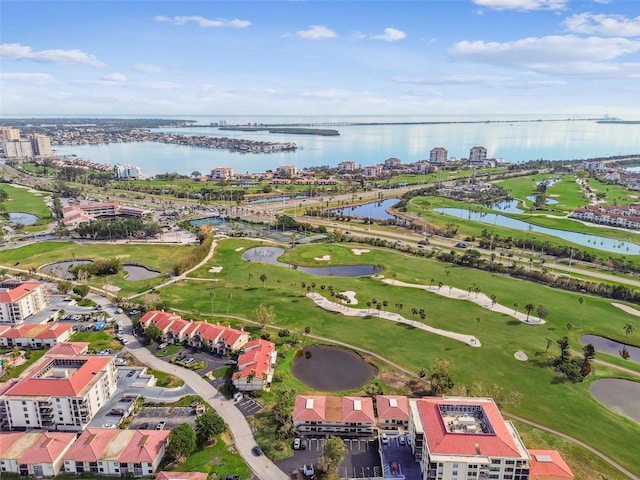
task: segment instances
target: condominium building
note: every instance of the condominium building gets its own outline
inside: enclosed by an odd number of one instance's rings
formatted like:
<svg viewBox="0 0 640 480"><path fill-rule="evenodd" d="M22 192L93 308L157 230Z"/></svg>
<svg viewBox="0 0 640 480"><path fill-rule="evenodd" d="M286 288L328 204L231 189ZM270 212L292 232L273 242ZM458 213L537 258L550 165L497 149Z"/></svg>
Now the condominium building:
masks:
<svg viewBox="0 0 640 480"><path fill-rule="evenodd" d="M376 409L378 416L378 426L383 429L390 429L407 428L409 417L408 402L407 396L393 395L380 395L376 397Z"/></svg>
<svg viewBox="0 0 640 480"><path fill-rule="evenodd" d="M294 411L292 416L293 424L299 433L306 434L329 434L350 436L369 435L374 434L376 421L374 413L372 397L354 397L350 396L340 397L308 395L301 395L296 397Z"/></svg>
<svg viewBox="0 0 640 480"><path fill-rule="evenodd" d="M0 284L0 324L5 324L14 325L23 323L25 319L37 313L46 308L49 302L49 292L44 283L32 282L4 282Z"/></svg>
<svg viewBox="0 0 640 480"><path fill-rule="evenodd" d="M29 476L36 477L52 477L60 473L63 463L63 458L65 454L73 444L76 438L76 433L51 432L32 431L28 432L20 432L0 433L0 473L5 472L16 474L25 477Z"/></svg>
<svg viewBox="0 0 640 480"><path fill-rule="evenodd" d="M19 378L6 383L0 391L0 430L23 430L38 429L68 431L82 431L115 391L117 386L117 373L115 365L116 355L93 356L89 355L60 354L49 352L31 367Z"/></svg>
<svg viewBox="0 0 640 480"><path fill-rule="evenodd" d="M339 162L337 166L338 170L345 171L354 171L358 168L356 162L352 161L341 161L343 162Z"/></svg>
<svg viewBox="0 0 640 480"><path fill-rule="evenodd" d="M15 128L7 127L0 127L0 141L4 142L7 141L20 140L20 130Z"/></svg>
<svg viewBox="0 0 640 480"><path fill-rule="evenodd" d="M277 354L274 343L266 340L258 339L249 342L244 345L243 352L238 356L237 371L233 375L233 382L235 387L241 391L247 391L268 390L272 383L274 370L276 364Z"/></svg>
<svg viewBox="0 0 640 480"><path fill-rule="evenodd" d="M480 164L484 163L487 159L487 149L482 146L475 146L470 149L469 160L469 164L473 165L476 164Z"/></svg>
<svg viewBox="0 0 640 480"><path fill-rule="evenodd" d="M433 165L440 166L445 166L448 160L448 152L446 148L440 147L436 147L430 150L430 154L429 163Z"/></svg>
<svg viewBox="0 0 640 480"><path fill-rule="evenodd" d="M524 445L512 423L504 420L493 400L489 398L445 397L428 397L420 399L410 399L409 431L412 439L412 446L416 459L419 463L425 480L529 480L531 456Z"/></svg>
<svg viewBox="0 0 640 480"><path fill-rule="evenodd" d="M276 172L278 176L284 177L289 176L293 176L297 175L298 171L297 167L295 166L287 165L284 165L277 167Z"/></svg>
<svg viewBox="0 0 640 480"><path fill-rule="evenodd" d="M51 156L53 155L50 138L44 135L34 134L31 139L33 153L40 156Z"/></svg>
<svg viewBox="0 0 640 480"><path fill-rule="evenodd" d="M235 178L235 173L233 169L229 167L218 167L211 170L210 176L212 180L226 180Z"/></svg>
<svg viewBox="0 0 640 480"><path fill-rule="evenodd" d="M158 469L165 453L169 435L169 430L125 430L101 428L88 428L80 435L75 443L64 456L64 473L76 475L89 474L123 476L130 474L136 477L146 477L153 476Z"/></svg>
<svg viewBox="0 0 640 480"><path fill-rule="evenodd" d="M0 326L0 347L9 348L17 347L22 348L32 348L36 349L53 347L58 344L68 341L73 333L73 325L66 323L48 323L44 324L23 324L15 326Z"/></svg>
<svg viewBox="0 0 640 480"><path fill-rule="evenodd" d="M114 168L114 179L136 179L141 178L141 170L139 167L132 165L115 165Z"/></svg>
<svg viewBox="0 0 640 480"><path fill-rule="evenodd" d="M32 157L34 153L31 141L27 139L17 139L19 140L14 140L2 142L3 149L5 158L10 159L17 158L21 158Z"/></svg>

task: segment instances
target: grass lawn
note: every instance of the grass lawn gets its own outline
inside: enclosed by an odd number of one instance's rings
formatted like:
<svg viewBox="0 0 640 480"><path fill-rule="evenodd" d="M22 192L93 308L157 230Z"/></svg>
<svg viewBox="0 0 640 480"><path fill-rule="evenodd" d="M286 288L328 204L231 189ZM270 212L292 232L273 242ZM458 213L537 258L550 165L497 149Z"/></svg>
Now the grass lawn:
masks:
<svg viewBox="0 0 640 480"><path fill-rule="evenodd" d="M147 373L154 376L157 380L156 386L166 388L173 388L182 386L184 384L184 380L170 374L156 370L151 369L147 369Z"/></svg>
<svg viewBox="0 0 640 480"><path fill-rule="evenodd" d="M585 303L579 307L578 295L527 282L485 272L442 264L436 261L363 245L370 253L354 256L351 250L359 245L320 244L298 247L286 257L299 264L311 263L331 251L332 258L384 265L383 274L388 278L395 274L398 281L427 285L442 282L465 290L476 285L487 295L496 294L498 303L511 306L516 302L521 313L526 303L543 304L548 310L547 324L538 326L526 325L508 315L494 313L474 304L408 288L391 285L369 277L356 278L314 277L295 270L271 265L243 262L239 248L248 248L258 243L245 240L221 241L212 261L195 274L202 278L215 278L208 270L213 265L224 266L228 284L192 281L172 285L161 291L161 298L186 311L198 310L205 312L211 311L209 291L215 289L214 310L224 322L227 294L231 292L230 314L251 319L259 303L275 306L277 326L301 331L308 325L313 334L342 340L361 348L379 352L387 358L415 372L431 363L437 357L447 357L451 362L456 384L472 388L481 382L485 389L496 383L506 391L518 391L524 396L520 404L508 406L506 410L564 432L589 443L631 469L638 469L635 452L631 445L640 444L640 425L615 414L603 407L589 393L589 384L593 379L620 375L597 365L593 377L581 384L572 384L559 377L547 364L547 357L558 354L554 346L546 353L546 337L554 339L567 335L576 354L580 353L579 335L592 333L624 341L624 323L631 322L640 332L640 320L612 306L610 300L583 295ZM336 291L356 290L360 308L372 299L389 302L388 311L400 310L404 316L413 319L412 310L423 308L427 313L426 323L437 328L477 335L483 344L482 348L470 348L461 343L377 318L357 318L328 313L318 308L304 296L301 282L316 283L315 292L329 294L321 286L333 285ZM283 385L294 385L283 362L279 362L276 372L283 380ZM513 354L518 350L526 351L530 359L526 362L515 361ZM567 322L583 327L566 331ZM295 388L299 393L310 390L298 384ZM628 339L633 343L640 343L636 334ZM267 276L264 288L259 278L262 274ZM628 440L622 444L616 440L622 435ZM640 370L627 361L627 368Z"/></svg>
<svg viewBox="0 0 640 480"><path fill-rule="evenodd" d="M45 192L40 192L36 193L32 192L27 188L21 188L10 184L0 183L0 189L7 191L9 198L3 205L5 212L23 212L38 216L37 225L44 225L48 223L52 220L51 212L46 204L45 199L49 194Z"/></svg>
<svg viewBox="0 0 640 480"><path fill-rule="evenodd" d="M89 285L100 288L107 284L115 285L121 288L119 295L126 296L147 290L167 280L175 265L194 247L177 245L116 244L111 244L104 242L88 243L62 242L43 242L26 245L19 248L0 251L0 263L9 266L18 266L23 269L36 268L55 262L76 259L93 259L118 258L124 263L129 261L142 264L151 269L160 271L161 275L147 280L131 281L124 279L127 273L123 271L116 275L90 278Z"/></svg>
<svg viewBox="0 0 640 480"><path fill-rule="evenodd" d="M237 475L244 479L248 479L252 477L252 471L232 446L227 445L232 443L227 433L216 437L216 443L212 446L204 448L192 454L179 466L173 469L174 471L189 472L202 472L212 474L212 478L220 478L225 475Z"/></svg>
<svg viewBox="0 0 640 480"><path fill-rule="evenodd" d="M70 341L77 342L89 342L89 346L88 349L97 352L109 348L117 352L122 349L122 344L117 340L113 336L110 332L102 330L104 331L78 331L73 334Z"/></svg>
<svg viewBox="0 0 640 480"><path fill-rule="evenodd" d="M0 378L0 382L4 382L12 378L18 378L22 373L24 371L43 356L46 350L27 350L29 358L27 360L24 364L13 367L13 363L10 357L8 358L3 358L4 374Z"/></svg>

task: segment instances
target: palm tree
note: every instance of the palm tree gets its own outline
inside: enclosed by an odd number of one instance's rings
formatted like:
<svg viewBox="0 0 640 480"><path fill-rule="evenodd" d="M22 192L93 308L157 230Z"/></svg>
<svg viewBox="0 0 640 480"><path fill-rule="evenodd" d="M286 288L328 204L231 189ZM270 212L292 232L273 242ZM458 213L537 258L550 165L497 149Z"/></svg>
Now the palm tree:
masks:
<svg viewBox="0 0 640 480"><path fill-rule="evenodd" d="M545 352L548 352L548 350L553 343L553 340L547 337L546 338L546 347Z"/></svg>
<svg viewBox="0 0 640 480"><path fill-rule="evenodd" d="M212 289L209 293L209 294L211 301L211 314L213 317L214 313L213 302L215 297L215 293Z"/></svg>
<svg viewBox="0 0 640 480"><path fill-rule="evenodd" d="M527 313L526 322L530 321L529 320L530 313L535 307L535 305L531 303L527 303L525 306L525 309Z"/></svg>
<svg viewBox="0 0 640 480"><path fill-rule="evenodd" d="M573 326L569 321L566 325L567 330L570 331L572 330Z"/></svg>
<svg viewBox="0 0 640 480"><path fill-rule="evenodd" d="M227 311L226 316L228 320L229 314L230 304L232 297L232 293L228 293L227 296Z"/></svg>
<svg viewBox="0 0 640 480"><path fill-rule="evenodd" d="M412 307L412 315L415 316L418 314L418 309L414 307L413 309Z"/></svg>
<svg viewBox="0 0 640 480"><path fill-rule="evenodd" d="M517 310L517 309L519 305L517 302L515 302L513 303L514 309L514 315L516 314Z"/></svg>
<svg viewBox="0 0 640 480"><path fill-rule="evenodd" d="M250 288L251 284L251 281L253 277L253 276L250 272L248 275L248 285Z"/></svg>
<svg viewBox="0 0 640 480"><path fill-rule="evenodd" d="M560 349L560 358L561 364L565 364L569 357L569 341L567 336L565 336L561 339L557 340L557 344Z"/></svg>
<svg viewBox="0 0 640 480"><path fill-rule="evenodd" d="M579 313L580 326L580 330L582 330L582 319L581 308L584 302L584 298L583 297L579 297L578 300L579 305L579 309L578 313Z"/></svg>
<svg viewBox="0 0 640 480"><path fill-rule="evenodd" d="M628 323L622 328L624 328L625 334L625 338L626 338L635 331L635 329L633 325L629 323Z"/></svg>
<svg viewBox="0 0 640 480"><path fill-rule="evenodd" d="M493 293L490 297L492 304L492 308L495 304L497 299L497 296L494 294Z"/></svg>
<svg viewBox="0 0 640 480"><path fill-rule="evenodd" d="M267 279L268 279L267 275L263 273L263 274L260 275L260 279L263 285L263 289L265 287Z"/></svg>

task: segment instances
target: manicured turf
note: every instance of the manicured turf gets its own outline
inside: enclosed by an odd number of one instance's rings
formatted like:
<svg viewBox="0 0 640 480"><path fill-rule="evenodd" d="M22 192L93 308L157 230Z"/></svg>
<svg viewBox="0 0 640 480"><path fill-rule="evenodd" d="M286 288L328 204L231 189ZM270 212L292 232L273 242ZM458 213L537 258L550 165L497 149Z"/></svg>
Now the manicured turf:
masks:
<svg viewBox="0 0 640 480"><path fill-rule="evenodd" d="M5 183L0 183L0 189L6 191L9 197L8 201L4 202L3 206L5 212L23 212L38 216L37 226L41 226L45 225L51 221L52 217L51 212L46 203L45 199L48 194L44 193L35 193L26 188L21 188ZM34 227L36 231L42 227L38 228Z"/></svg>
<svg viewBox="0 0 640 480"><path fill-rule="evenodd" d="M217 437L215 445L200 450L191 455L184 463L174 469L174 471L189 472L204 472L210 474L214 474L216 478L221 478L226 475L238 475L242 479L249 479L253 474L242 458L235 450L232 452L223 438L228 438L224 434Z"/></svg>
<svg viewBox="0 0 640 480"><path fill-rule="evenodd" d="M358 246L324 245L300 246L287 256L303 263L327 264L313 260L331 252L332 258L383 265L387 279L395 273L398 281L427 284L442 282L463 289L478 285L486 295L496 294L498 303L509 306L516 302L522 312L526 303L543 304L548 310L547 324L539 326L526 325L510 316L497 314L470 303L415 290L386 284L369 277L352 279L332 277L312 277L295 270L270 265L244 262L236 248L248 248L259 243L242 240L228 240L220 243L214 259L197 273L198 278L216 278L207 269L213 265L223 266L227 276L228 288L224 281L212 282L190 281L161 290L161 297L177 308L210 312L210 290L215 290L214 309L224 321L227 293L232 293L231 314L251 318L259 303L275 306L276 325L300 330L309 325L314 334L342 340L359 347L379 352L391 360L415 372L432 362L438 356L450 358L456 384L471 387L480 381L486 387L499 383L506 391L519 391L524 397L519 405L506 407L509 411L567 433L595 446L631 469L638 468L634 449L628 446L640 443L640 426L607 410L592 398L587 387L593 379L613 374L596 365L594 376L582 384L572 384L562 379L547 365L547 357L558 354L555 346L545 353L547 337L554 339L567 335L577 355L581 349L578 338L581 333L592 333L624 340L624 324L631 321L640 332L640 321L611 306L611 300L583 295L585 302L579 309L578 295L522 281L474 270L453 267L434 261L365 246L371 252L360 256L353 255L350 248ZM390 302L387 310L396 311L396 304L402 304L402 315L413 319L412 308L425 308L429 325L462 333L478 334L483 348L471 348L452 340L405 327L377 318L352 318L328 313L318 308L303 295L302 283L316 282L315 291L328 296L328 285L333 285L336 291L355 290L360 303L374 299ZM526 363L517 361L512 357L516 350L524 350L530 358ZM622 446L617 440L623 433L629 441ZM567 322L583 326L566 331ZM259 278L262 274L267 276L264 288ZM629 340L639 343L636 334ZM627 368L640 369L627 362Z"/></svg>

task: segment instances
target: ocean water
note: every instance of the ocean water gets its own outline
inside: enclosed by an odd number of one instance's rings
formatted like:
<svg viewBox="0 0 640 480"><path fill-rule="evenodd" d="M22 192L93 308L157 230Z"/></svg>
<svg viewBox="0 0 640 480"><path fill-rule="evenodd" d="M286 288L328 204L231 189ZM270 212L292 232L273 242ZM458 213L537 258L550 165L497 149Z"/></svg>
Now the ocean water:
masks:
<svg viewBox="0 0 640 480"><path fill-rule="evenodd" d="M194 120L201 126L158 130L186 135L205 135L277 142L295 142L299 148L295 151L264 154L244 154L218 150L151 143L153 142L88 146L54 146L55 153L62 155L74 154L86 159L110 165L131 164L141 167L143 175L150 176L162 173L175 172L187 175L195 171L206 173L217 167L230 167L241 173L274 170L281 165L296 165L299 169L323 165L334 166L343 161L353 161L362 166L380 163L390 157L396 157L407 163L429 158L429 151L435 147L446 147L450 158L463 158L468 156L471 146L485 146L489 157L499 158L509 162L520 162L537 159L554 160L570 160L640 153L640 124L604 124L581 117L553 116L502 116L460 117L436 116L414 117L397 116L371 117L283 117L187 116L174 118ZM260 132L221 131L207 124L224 121L228 124L302 124L339 130L340 136L326 136L279 134Z"/></svg>

